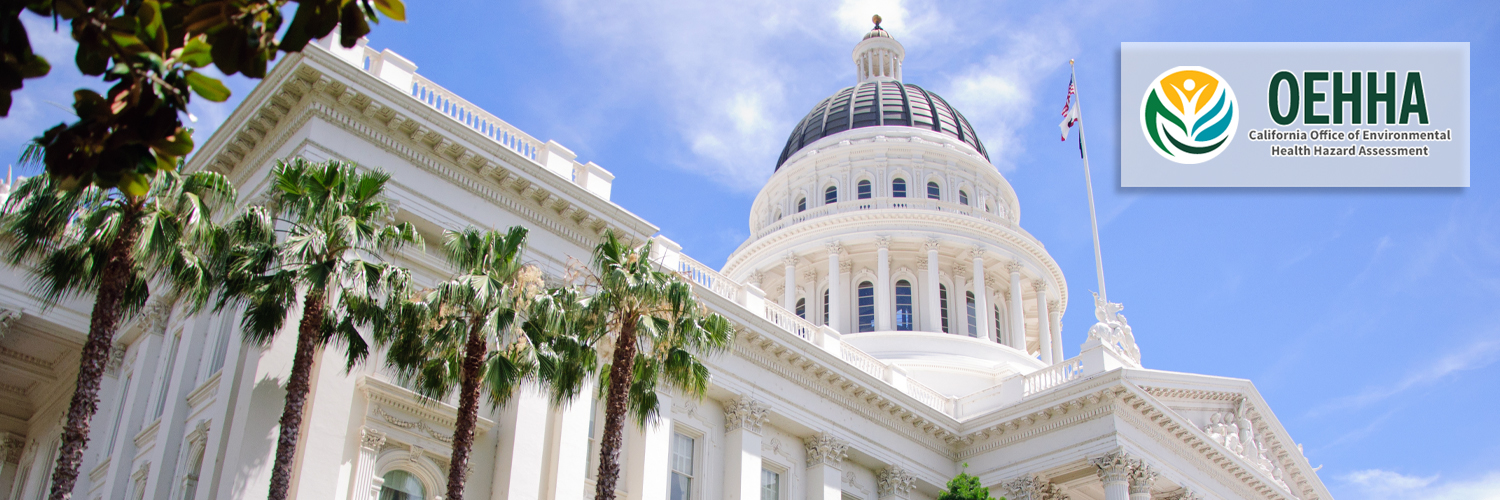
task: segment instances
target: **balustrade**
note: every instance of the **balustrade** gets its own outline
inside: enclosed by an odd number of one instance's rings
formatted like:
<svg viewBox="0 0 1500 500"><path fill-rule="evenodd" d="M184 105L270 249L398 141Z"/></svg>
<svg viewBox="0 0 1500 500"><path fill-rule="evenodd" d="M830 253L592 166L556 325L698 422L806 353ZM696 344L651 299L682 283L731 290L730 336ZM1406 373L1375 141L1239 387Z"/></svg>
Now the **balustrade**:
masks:
<svg viewBox="0 0 1500 500"><path fill-rule="evenodd" d="M1023 392L1023 397L1028 397L1079 378L1083 375L1083 363L1081 357L1076 357L1048 367L1025 376Z"/></svg>
<svg viewBox="0 0 1500 500"><path fill-rule="evenodd" d="M420 101L515 152L534 161L538 161L540 152L544 150L545 143L534 138L420 75L414 75L410 95Z"/></svg>
<svg viewBox="0 0 1500 500"><path fill-rule="evenodd" d="M784 228L817 218L835 214L866 210L887 209L913 209L951 212L980 218L1010 228L1020 230L1013 222L1000 216L986 212L981 208L959 203L909 198L878 198L846 201L825 205L789 215L765 225L755 231L754 237L759 238Z"/></svg>

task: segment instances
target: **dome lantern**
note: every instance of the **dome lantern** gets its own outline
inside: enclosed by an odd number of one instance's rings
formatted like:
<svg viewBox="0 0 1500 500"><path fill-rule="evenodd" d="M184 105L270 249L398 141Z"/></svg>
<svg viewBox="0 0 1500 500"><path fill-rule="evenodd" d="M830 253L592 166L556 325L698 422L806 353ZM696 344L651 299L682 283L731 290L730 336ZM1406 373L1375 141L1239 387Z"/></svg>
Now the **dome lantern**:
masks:
<svg viewBox="0 0 1500 500"><path fill-rule="evenodd" d="M882 19L878 14L871 18L875 26L854 49L853 58L856 65L856 74L860 83L871 81L902 81L902 62L904 58L904 47L879 25Z"/></svg>

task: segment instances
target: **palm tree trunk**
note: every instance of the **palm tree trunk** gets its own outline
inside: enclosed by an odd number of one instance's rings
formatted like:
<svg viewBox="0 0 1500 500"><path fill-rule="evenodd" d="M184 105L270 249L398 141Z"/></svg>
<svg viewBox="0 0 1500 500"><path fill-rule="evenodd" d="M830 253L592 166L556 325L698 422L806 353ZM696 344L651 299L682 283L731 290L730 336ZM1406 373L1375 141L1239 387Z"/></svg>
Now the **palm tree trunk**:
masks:
<svg viewBox="0 0 1500 500"><path fill-rule="evenodd" d="M461 368L462 374L460 400L453 438L453 445L447 489L446 500L462 500L468 468L469 457L473 444L481 384L483 364L487 349L486 340L481 332L482 321L474 320L465 347L465 357Z"/></svg>
<svg viewBox="0 0 1500 500"><path fill-rule="evenodd" d="M91 418L97 412L98 393L119 321L125 293L130 284L135 265L133 249L139 238L140 225L137 218L138 206L128 205L121 213L122 220L119 235L109 251L92 314L89 335L82 349L78 375L62 435L56 467L53 473L49 499L54 500L65 500L71 497L88 438Z"/></svg>
<svg viewBox="0 0 1500 500"><path fill-rule="evenodd" d="M637 353L635 321L625 321L615 345L612 361L606 405L606 417L600 454L595 500L615 500L615 491L619 473L619 454L622 443L623 424L628 412L629 389L633 380L633 367Z"/></svg>
<svg viewBox="0 0 1500 500"><path fill-rule="evenodd" d="M268 500L285 500L288 494L294 458L299 439L304 407L310 388L310 380L314 357L320 336L325 305L323 295L316 291L309 291L305 299L298 334L291 375L287 384L284 410L280 422L280 429Z"/></svg>

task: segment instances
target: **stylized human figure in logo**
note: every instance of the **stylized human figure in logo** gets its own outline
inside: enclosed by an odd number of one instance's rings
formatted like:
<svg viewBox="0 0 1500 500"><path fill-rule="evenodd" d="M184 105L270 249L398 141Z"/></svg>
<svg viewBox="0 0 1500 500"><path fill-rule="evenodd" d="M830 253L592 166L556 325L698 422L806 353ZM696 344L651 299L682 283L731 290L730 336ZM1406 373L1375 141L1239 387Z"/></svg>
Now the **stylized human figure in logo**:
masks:
<svg viewBox="0 0 1500 500"><path fill-rule="evenodd" d="M1184 164L1197 164L1218 156L1233 138L1237 125L1237 101L1231 88L1215 73L1203 67L1176 67L1158 76L1147 89L1141 108L1141 124L1146 137L1158 154L1171 161Z"/></svg>

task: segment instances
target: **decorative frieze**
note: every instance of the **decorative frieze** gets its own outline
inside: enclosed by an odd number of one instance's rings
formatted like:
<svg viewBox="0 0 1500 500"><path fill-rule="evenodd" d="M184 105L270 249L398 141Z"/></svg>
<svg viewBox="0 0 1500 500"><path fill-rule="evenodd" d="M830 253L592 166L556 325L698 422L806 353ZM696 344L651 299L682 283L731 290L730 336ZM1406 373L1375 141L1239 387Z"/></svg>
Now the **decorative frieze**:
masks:
<svg viewBox="0 0 1500 500"><path fill-rule="evenodd" d="M819 465L830 465L836 467L847 457L848 442L824 432L804 439L808 468Z"/></svg>
<svg viewBox="0 0 1500 500"><path fill-rule="evenodd" d="M748 397L743 397L737 400L723 402L726 431L732 431L740 429L744 429L757 434L761 434L763 425L769 418L769 407L762 403Z"/></svg>

